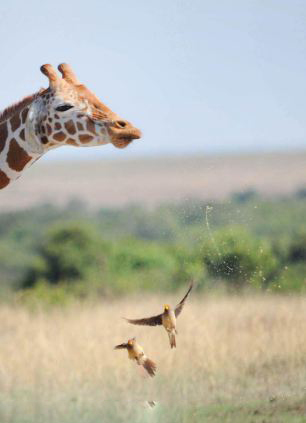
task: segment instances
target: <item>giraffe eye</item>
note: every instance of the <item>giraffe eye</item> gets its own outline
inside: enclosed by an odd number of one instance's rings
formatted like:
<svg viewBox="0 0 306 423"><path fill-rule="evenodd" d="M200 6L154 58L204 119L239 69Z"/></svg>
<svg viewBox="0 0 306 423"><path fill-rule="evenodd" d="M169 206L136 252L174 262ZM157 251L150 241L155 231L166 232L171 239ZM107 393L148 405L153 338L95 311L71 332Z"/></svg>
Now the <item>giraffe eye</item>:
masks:
<svg viewBox="0 0 306 423"><path fill-rule="evenodd" d="M74 107L75 106L68 104L64 104L66 105L62 105L55 108L57 109L54 110L61 112L67 111L68 110Z"/></svg>

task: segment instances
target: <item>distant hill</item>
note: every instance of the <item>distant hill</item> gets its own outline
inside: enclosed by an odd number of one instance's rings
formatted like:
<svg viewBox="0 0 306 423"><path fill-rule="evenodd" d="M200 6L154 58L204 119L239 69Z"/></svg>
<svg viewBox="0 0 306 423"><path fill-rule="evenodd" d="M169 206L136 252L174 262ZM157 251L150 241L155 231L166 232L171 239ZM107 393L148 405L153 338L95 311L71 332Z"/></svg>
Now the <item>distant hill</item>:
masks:
<svg viewBox="0 0 306 423"><path fill-rule="evenodd" d="M74 162L49 162L37 163L24 174L17 182L0 192L1 203L0 211L9 209L24 208L38 203L47 202L62 204L77 198L94 207L120 206L129 203L141 203L151 206L161 202L176 201L190 197L205 199L224 199L234 192L238 192L252 188L266 196L285 195L306 186L306 151L291 153L274 153L268 154L203 156L164 158L139 158L135 159Z"/></svg>

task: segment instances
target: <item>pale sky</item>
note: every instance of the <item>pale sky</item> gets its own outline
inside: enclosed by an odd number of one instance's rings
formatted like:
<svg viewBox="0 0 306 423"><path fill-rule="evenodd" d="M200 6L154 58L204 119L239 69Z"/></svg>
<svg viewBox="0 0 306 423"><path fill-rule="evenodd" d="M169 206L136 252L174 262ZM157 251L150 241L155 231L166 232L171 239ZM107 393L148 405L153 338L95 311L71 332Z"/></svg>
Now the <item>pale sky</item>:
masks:
<svg viewBox="0 0 306 423"><path fill-rule="evenodd" d="M205 154L225 152L287 150L306 147L306 2L302 0L236 0L200 1L158 0L150 1L136 0L100 1L96 0L76 1L11 0L0 4L1 65L0 69L1 87L0 109L47 85L47 81L38 68L45 62L56 66L63 61L71 64L80 79L117 113L143 130L143 139L120 151L111 146L85 149L61 148L48 153L48 158L127 157L164 154Z"/></svg>

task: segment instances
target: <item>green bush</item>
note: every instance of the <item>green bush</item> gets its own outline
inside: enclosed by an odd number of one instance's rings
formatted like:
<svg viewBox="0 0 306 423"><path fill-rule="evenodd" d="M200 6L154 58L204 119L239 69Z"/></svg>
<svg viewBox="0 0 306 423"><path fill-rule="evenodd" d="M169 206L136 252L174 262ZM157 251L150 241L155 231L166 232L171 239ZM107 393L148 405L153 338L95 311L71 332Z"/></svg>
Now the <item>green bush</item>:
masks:
<svg viewBox="0 0 306 423"><path fill-rule="evenodd" d="M28 288L34 286L38 280L44 280L50 284L56 285L64 281L70 283L77 281L83 281L100 272L102 272L105 266L105 246L99 240L90 226L76 223L72 224L60 224L50 229L45 238L37 249L37 255L25 276L22 285L23 288Z"/></svg>
<svg viewBox="0 0 306 423"><path fill-rule="evenodd" d="M295 263L293 264L289 264L288 266L284 266L280 274L277 279L278 280L271 285L271 290L274 292L288 293L292 292L299 293L306 293L306 263Z"/></svg>
<svg viewBox="0 0 306 423"><path fill-rule="evenodd" d="M259 198L258 193L253 189L249 189L247 190L233 193L232 196L233 201L237 203L246 203Z"/></svg>
<svg viewBox="0 0 306 423"><path fill-rule="evenodd" d="M302 187L296 191L296 197L299 199L305 200L306 198L306 187Z"/></svg>
<svg viewBox="0 0 306 423"><path fill-rule="evenodd" d="M174 272L176 267L176 261L172 253L167 251L165 247L154 242L146 242L133 239L129 239L114 243L112 252L109 258L109 266L110 278L112 281L113 289L120 293L137 291L142 289L147 290L160 290L171 289L171 276Z"/></svg>
<svg viewBox="0 0 306 423"><path fill-rule="evenodd" d="M194 253L189 251L181 246L171 245L164 245L159 243L129 239L114 243L114 245L109 260L109 278L112 282L112 290L121 293L129 293L141 290L154 291L154 292L165 291L173 291L180 286L185 284L192 279L197 280L203 275L203 271L200 260Z"/></svg>
<svg viewBox="0 0 306 423"><path fill-rule="evenodd" d="M292 263L299 262L306 262L306 232L303 232L296 236L289 246L288 257L289 262L294 262Z"/></svg>
<svg viewBox="0 0 306 423"><path fill-rule="evenodd" d="M208 274L214 278L225 280L230 287L239 288L249 285L266 287L275 274L277 267L277 261L268 242L263 240L258 240L243 228L239 227L232 227L219 230L214 233L212 239L207 240L203 248L203 260L207 268Z"/></svg>
<svg viewBox="0 0 306 423"><path fill-rule="evenodd" d="M210 289L216 286L216 278L225 281L218 288L225 286L238 287L246 286L273 287L279 279L276 275L280 272L280 279L292 274L293 284L289 279L281 284L298 291L297 286L304 283L304 275L300 267L305 261L306 228L305 223L305 201L304 194L281 198L263 199L251 189L243 193L234 194L230 201L214 202L208 208L205 202L193 199L176 204L166 204L150 209L136 205L113 209L90 210L74 202L64 208L46 205L24 210L0 214L0 299L10 295L20 288L31 288L35 297L49 296L56 298L70 294L79 297L101 294L106 295L121 294L144 290L150 291L173 290L193 279L201 286ZM214 231L215 241L203 241L210 231ZM247 228L250 233L240 229L237 225ZM287 274L283 269L288 266ZM229 222L233 227L228 229Z"/></svg>
<svg viewBox="0 0 306 423"><path fill-rule="evenodd" d="M88 281L76 281L72 284L68 282L64 282L54 285L43 279L38 279L33 287L19 291L16 297L17 301L28 306L33 309L49 306L61 306L69 304L82 299L88 299L92 297L96 297L103 289L100 284L95 285L92 280L88 284Z"/></svg>
<svg viewBox="0 0 306 423"><path fill-rule="evenodd" d="M187 282L195 281L197 285L202 287L206 281L206 270L207 269L203 268L202 258L197 248L189 248L179 245L168 247L168 250L174 258L176 264L171 276L173 287L178 288L176 287L185 286Z"/></svg>

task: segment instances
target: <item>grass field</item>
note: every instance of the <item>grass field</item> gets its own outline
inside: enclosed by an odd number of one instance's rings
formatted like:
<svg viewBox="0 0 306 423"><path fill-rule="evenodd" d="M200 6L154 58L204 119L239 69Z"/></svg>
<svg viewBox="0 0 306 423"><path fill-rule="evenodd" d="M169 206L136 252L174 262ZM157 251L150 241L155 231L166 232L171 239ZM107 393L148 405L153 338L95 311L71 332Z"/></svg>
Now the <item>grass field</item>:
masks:
<svg viewBox="0 0 306 423"><path fill-rule="evenodd" d="M36 163L23 174L21 178L1 192L0 212L7 209L21 209L38 203L65 204L72 199L78 198L92 207L122 206L128 204L139 203L155 207L162 202L174 202L189 198L196 198L204 200L223 200L234 192L238 192L252 188L267 196L289 195L305 185L306 151L263 154L252 154L205 156L144 158L121 160L102 160L78 162L66 162L44 161Z"/></svg>
<svg viewBox="0 0 306 423"><path fill-rule="evenodd" d="M183 423L208 422L306 422L306 298L273 296L244 297L198 297L194 294L180 317L178 326L177 351L170 350L166 333L160 328L145 328L128 325L120 316L139 317L158 312L165 301L176 302L177 298L153 298L137 297L94 304L76 304L63 309L51 309L47 311L32 311L20 306L0 306L0 328L0 422L5 423L38 423L157 422ZM148 355L158 363L157 377L151 379L136 365L128 360L126 351L114 351L113 346L135 335ZM151 409L145 404L147 400L157 400L157 406Z"/></svg>

